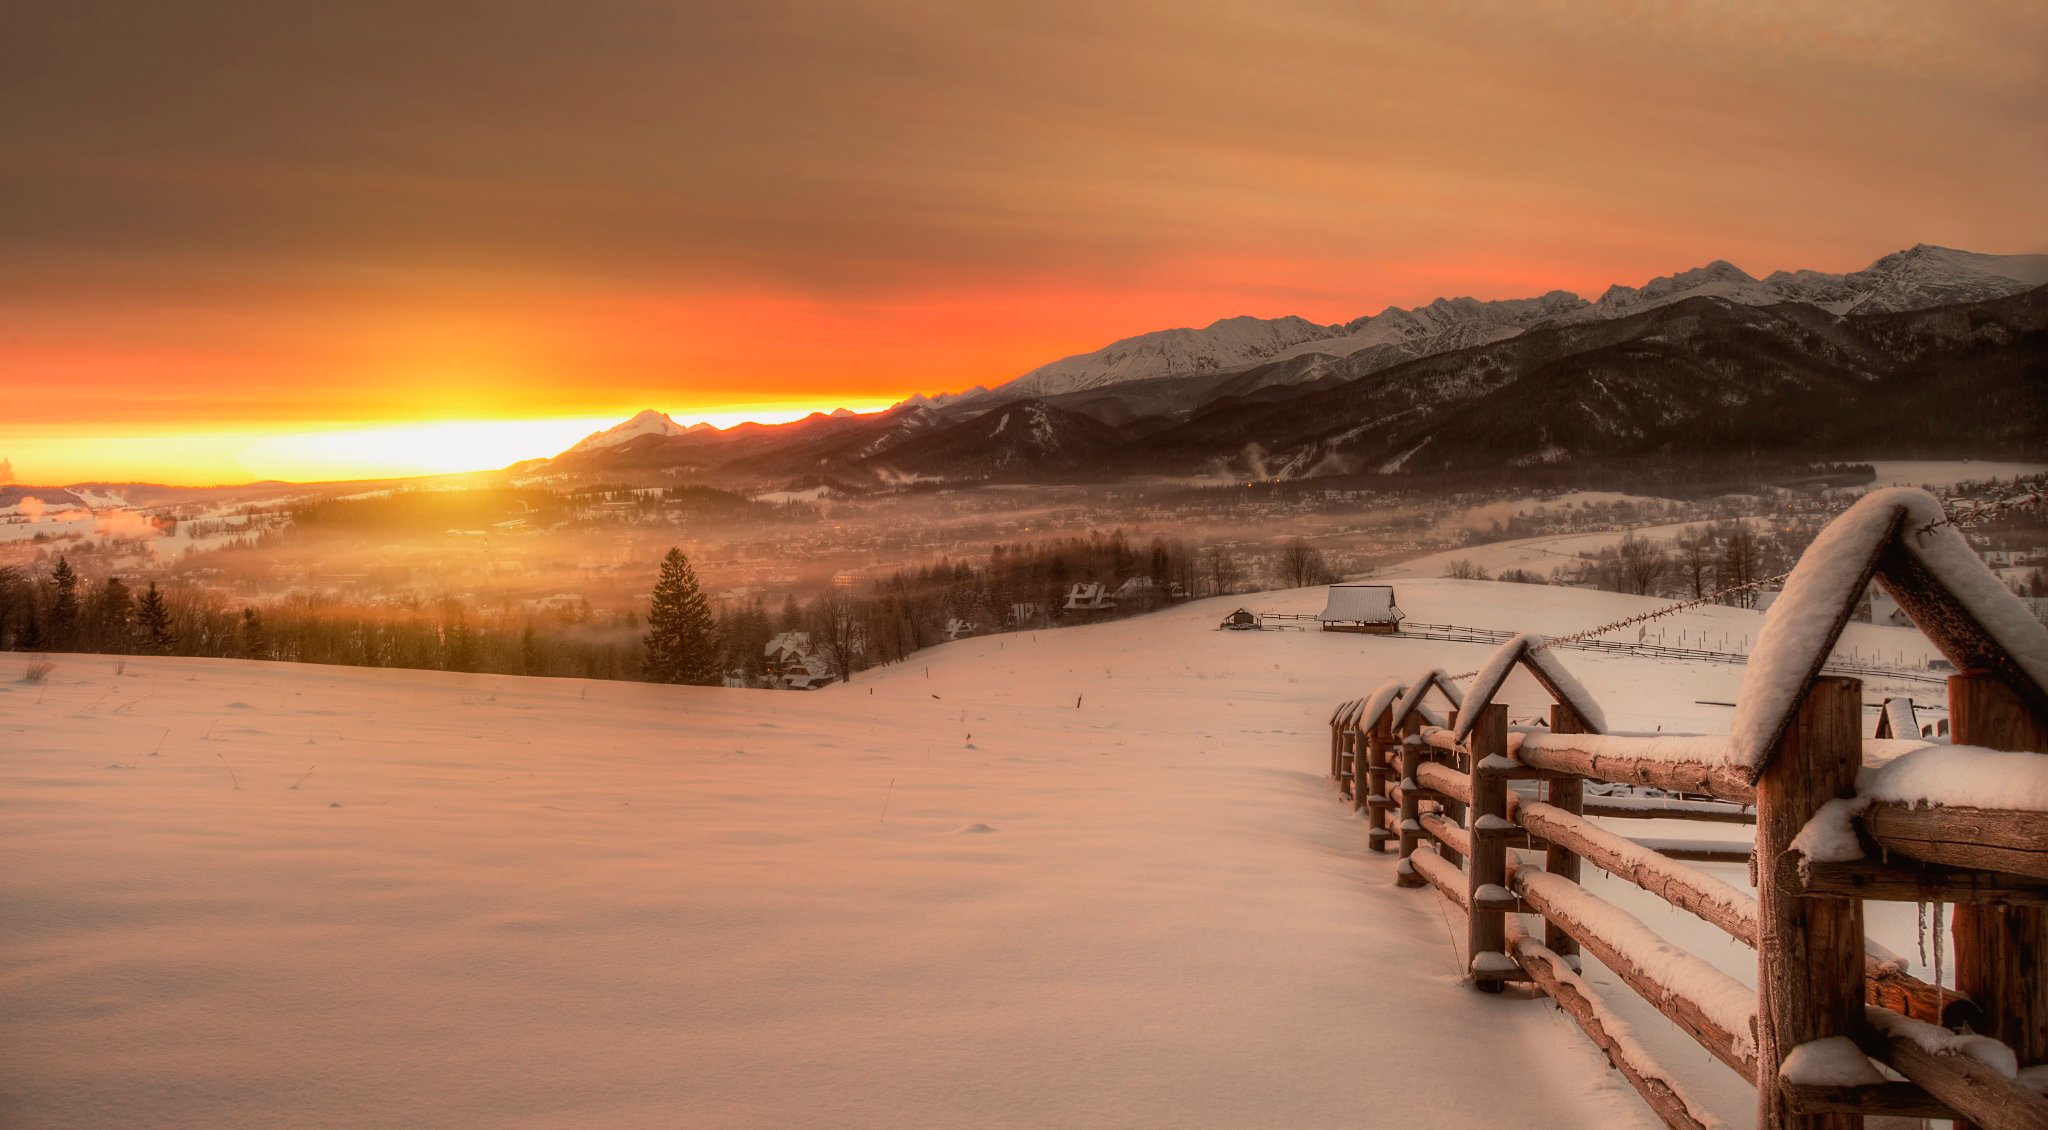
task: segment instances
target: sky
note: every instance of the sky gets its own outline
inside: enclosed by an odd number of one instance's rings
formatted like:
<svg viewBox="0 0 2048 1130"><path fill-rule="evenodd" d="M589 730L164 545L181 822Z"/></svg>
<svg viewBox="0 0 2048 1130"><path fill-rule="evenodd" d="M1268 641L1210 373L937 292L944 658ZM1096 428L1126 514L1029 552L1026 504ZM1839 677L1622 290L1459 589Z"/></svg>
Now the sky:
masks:
<svg viewBox="0 0 2048 1130"><path fill-rule="evenodd" d="M0 452L20 481L310 479L495 466L552 451L647 406L690 420L772 419L996 382L1127 335L1243 314L1337 321L1452 294L1494 298L1640 282L1719 258L1749 269L1851 270L1920 241L2003 254L2048 250L2048 8L2036 3L1467 3L759 2L357 0L353 2L17 0L0 16Z"/></svg>

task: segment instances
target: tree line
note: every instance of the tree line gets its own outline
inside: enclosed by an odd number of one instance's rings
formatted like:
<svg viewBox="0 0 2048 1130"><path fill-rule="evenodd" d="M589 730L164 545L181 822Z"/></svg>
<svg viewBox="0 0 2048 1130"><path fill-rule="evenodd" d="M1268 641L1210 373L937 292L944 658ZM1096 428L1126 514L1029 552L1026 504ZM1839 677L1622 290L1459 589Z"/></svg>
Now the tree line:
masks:
<svg viewBox="0 0 2048 1130"><path fill-rule="evenodd" d="M963 634L1026 630L1139 614L1182 601L1236 591L1249 581L1234 557L1218 546L1196 550L1176 539L1156 538L1140 543L1120 531L992 545L984 557L900 568L849 587L835 585L803 601L791 594L774 610L759 600L711 605L684 553L673 548L663 557L644 621L636 610L607 627L572 609L553 609L517 616L479 615L457 598L368 605L300 592L259 606L236 603L209 589L148 585L139 592L116 575L89 581L63 557L39 576L15 567L0 568L0 650L168 655L700 684L762 685L768 681L766 646L781 632L803 632L809 650L840 680ZM1260 568L1278 584L1297 587L1336 579L1318 550L1298 538L1276 548ZM1068 609L1068 597L1076 585L1102 585L1101 606Z"/></svg>

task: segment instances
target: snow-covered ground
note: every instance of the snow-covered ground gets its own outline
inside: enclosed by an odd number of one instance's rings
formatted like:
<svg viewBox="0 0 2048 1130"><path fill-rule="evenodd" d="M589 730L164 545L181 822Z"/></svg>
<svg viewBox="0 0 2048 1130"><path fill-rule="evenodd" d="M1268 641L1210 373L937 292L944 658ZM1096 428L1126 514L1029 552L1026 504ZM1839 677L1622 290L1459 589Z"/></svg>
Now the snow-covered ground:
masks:
<svg viewBox="0 0 2048 1130"><path fill-rule="evenodd" d="M1877 461L1872 463L1877 475L1873 487L1898 486L1923 486L1942 488L1965 482L2033 475L2048 472L2048 463L1960 461Z"/></svg>
<svg viewBox="0 0 2048 1130"><path fill-rule="evenodd" d="M1401 890L1325 781L1329 709L1386 678L1478 666L1486 646L1320 633L1214 631L1238 597L1108 625L959 641L814 695L222 661L64 656L41 687L0 666L0 1079L0 1122L19 1126L756 1125L1651 1126L1654 1119L1565 1018L1540 1000L1470 992L1434 893ZM1741 667L1566 654L1617 728L1725 729ZM1401 602L1417 618L1556 632L1623 615L1637 599L1581 590L1436 580L1403 584ZM1677 1033L1647 1033L1724 1116L1746 1121L1748 1089ZM1753 959L1694 923L1673 926L1738 973ZM1250 597L1261 609L1315 611L1320 589ZM1539 705L1533 682L1506 689L1516 713ZM1910 907L1886 944L1912 955ZM1698 838L1701 826L1626 830Z"/></svg>

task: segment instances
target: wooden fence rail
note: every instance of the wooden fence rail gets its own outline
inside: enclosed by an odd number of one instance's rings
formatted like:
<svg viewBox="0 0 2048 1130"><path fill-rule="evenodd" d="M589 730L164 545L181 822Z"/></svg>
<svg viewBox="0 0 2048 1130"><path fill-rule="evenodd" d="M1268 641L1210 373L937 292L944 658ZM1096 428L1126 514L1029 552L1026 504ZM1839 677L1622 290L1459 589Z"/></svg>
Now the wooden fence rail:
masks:
<svg viewBox="0 0 2048 1130"><path fill-rule="evenodd" d="M1965 1119L1971 1126L2048 1128L2048 1100L2016 1069L2048 1063L2048 811L1998 806L2048 790L2048 759L1956 749L1953 758L1892 771L1883 758L1952 757L1931 745L1865 741L1857 679L1821 674L1850 604L1874 577L1964 673L1949 681L1953 733L1957 743L2004 750L2048 751L2048 630L2016 615L1920 492L1878 491L1817 539L1766 617L1730 737L1607 734L1599 707L1538 640L1511 637L1467 687L1435 671L1410 683L1388 683L1331 715L1331 777L1364 818L1368 848L1398 851L1394 882L1403 887L1433 887L1463 925L1467 981L1487 992L1521 981L1557 1002L1671 1127L1713 1124L1675 1077L1648 1057L1578 972L1581 952L1591 954L1653 1008L1757 1088L1760 1127L1860 1127L1863 1116L1884 1114ZM1954 904L1957 989L1926 984L1864 938L1863 907L1867 900L1940 901ZM1580 884L1585 862L1698 918L1757 951L1754 989L1656 936L1651 928ZM1629 838L1595 820L1673 819L1756 824L1752 851ZM1499 688L1517 665L1557 699L1547 726L1510 726ZM1679 860L1749 859L1754 895ZM2002 789L1972 766L2002 756L1998 771L2015 780ZM1673 797L1587 796L1622 784Z"/></svg>

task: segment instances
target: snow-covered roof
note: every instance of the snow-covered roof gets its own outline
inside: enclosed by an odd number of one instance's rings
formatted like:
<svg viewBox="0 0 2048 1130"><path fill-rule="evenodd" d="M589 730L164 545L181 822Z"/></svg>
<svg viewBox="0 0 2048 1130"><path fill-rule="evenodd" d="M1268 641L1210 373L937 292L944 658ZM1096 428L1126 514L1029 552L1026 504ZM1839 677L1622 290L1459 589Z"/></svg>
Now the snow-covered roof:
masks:
<svg viewBox="0 0 2048 1130"><path fill-rule="evenodd" d="M810 633L801 631L779 632L764 645L763 655L773 656L786 651L806 655L811 649Z"/></svg>
<svg viewBox="0 0 2048 1130"><path fill-rule="evenodd" d="M1502 645L1476 675L1466 693L1469 700L1476 705L1490 703L1517 664L1530 672L1555 701L1570 707L1589 731L1596 734L1606 732L1604 713L1583 686L1562 664L1552 649L1536 649L1538 638L1521 633ZM1479 710L1461 710L1454 736L1461 742L1467 739L1477 722Z"/></svg>
<svg viewBox="0 0 2048 1130"><path fill-rule="evenodd" d="M1356 622L1379 623L1396 622L1404 616L1394 604L1393 587L1385 585L1337 584L1329 586L1326 608L1317 617L1321 622Z"/></svg>
<svg viewBox="0 0 2048 1130"><path fill-rule="evenodd" d="M1957 669L1985 671L2007 683L2037 710L2048 710L2048 627L2044 627L1980 560L1931 494L1911 487L1872 491L1825 528L1803 555L1766 616L1749 660L1730 734L1729 761L1755 780L1782 736L1807 686L1820 672L1867 585L1874 577Z"/></svg>

